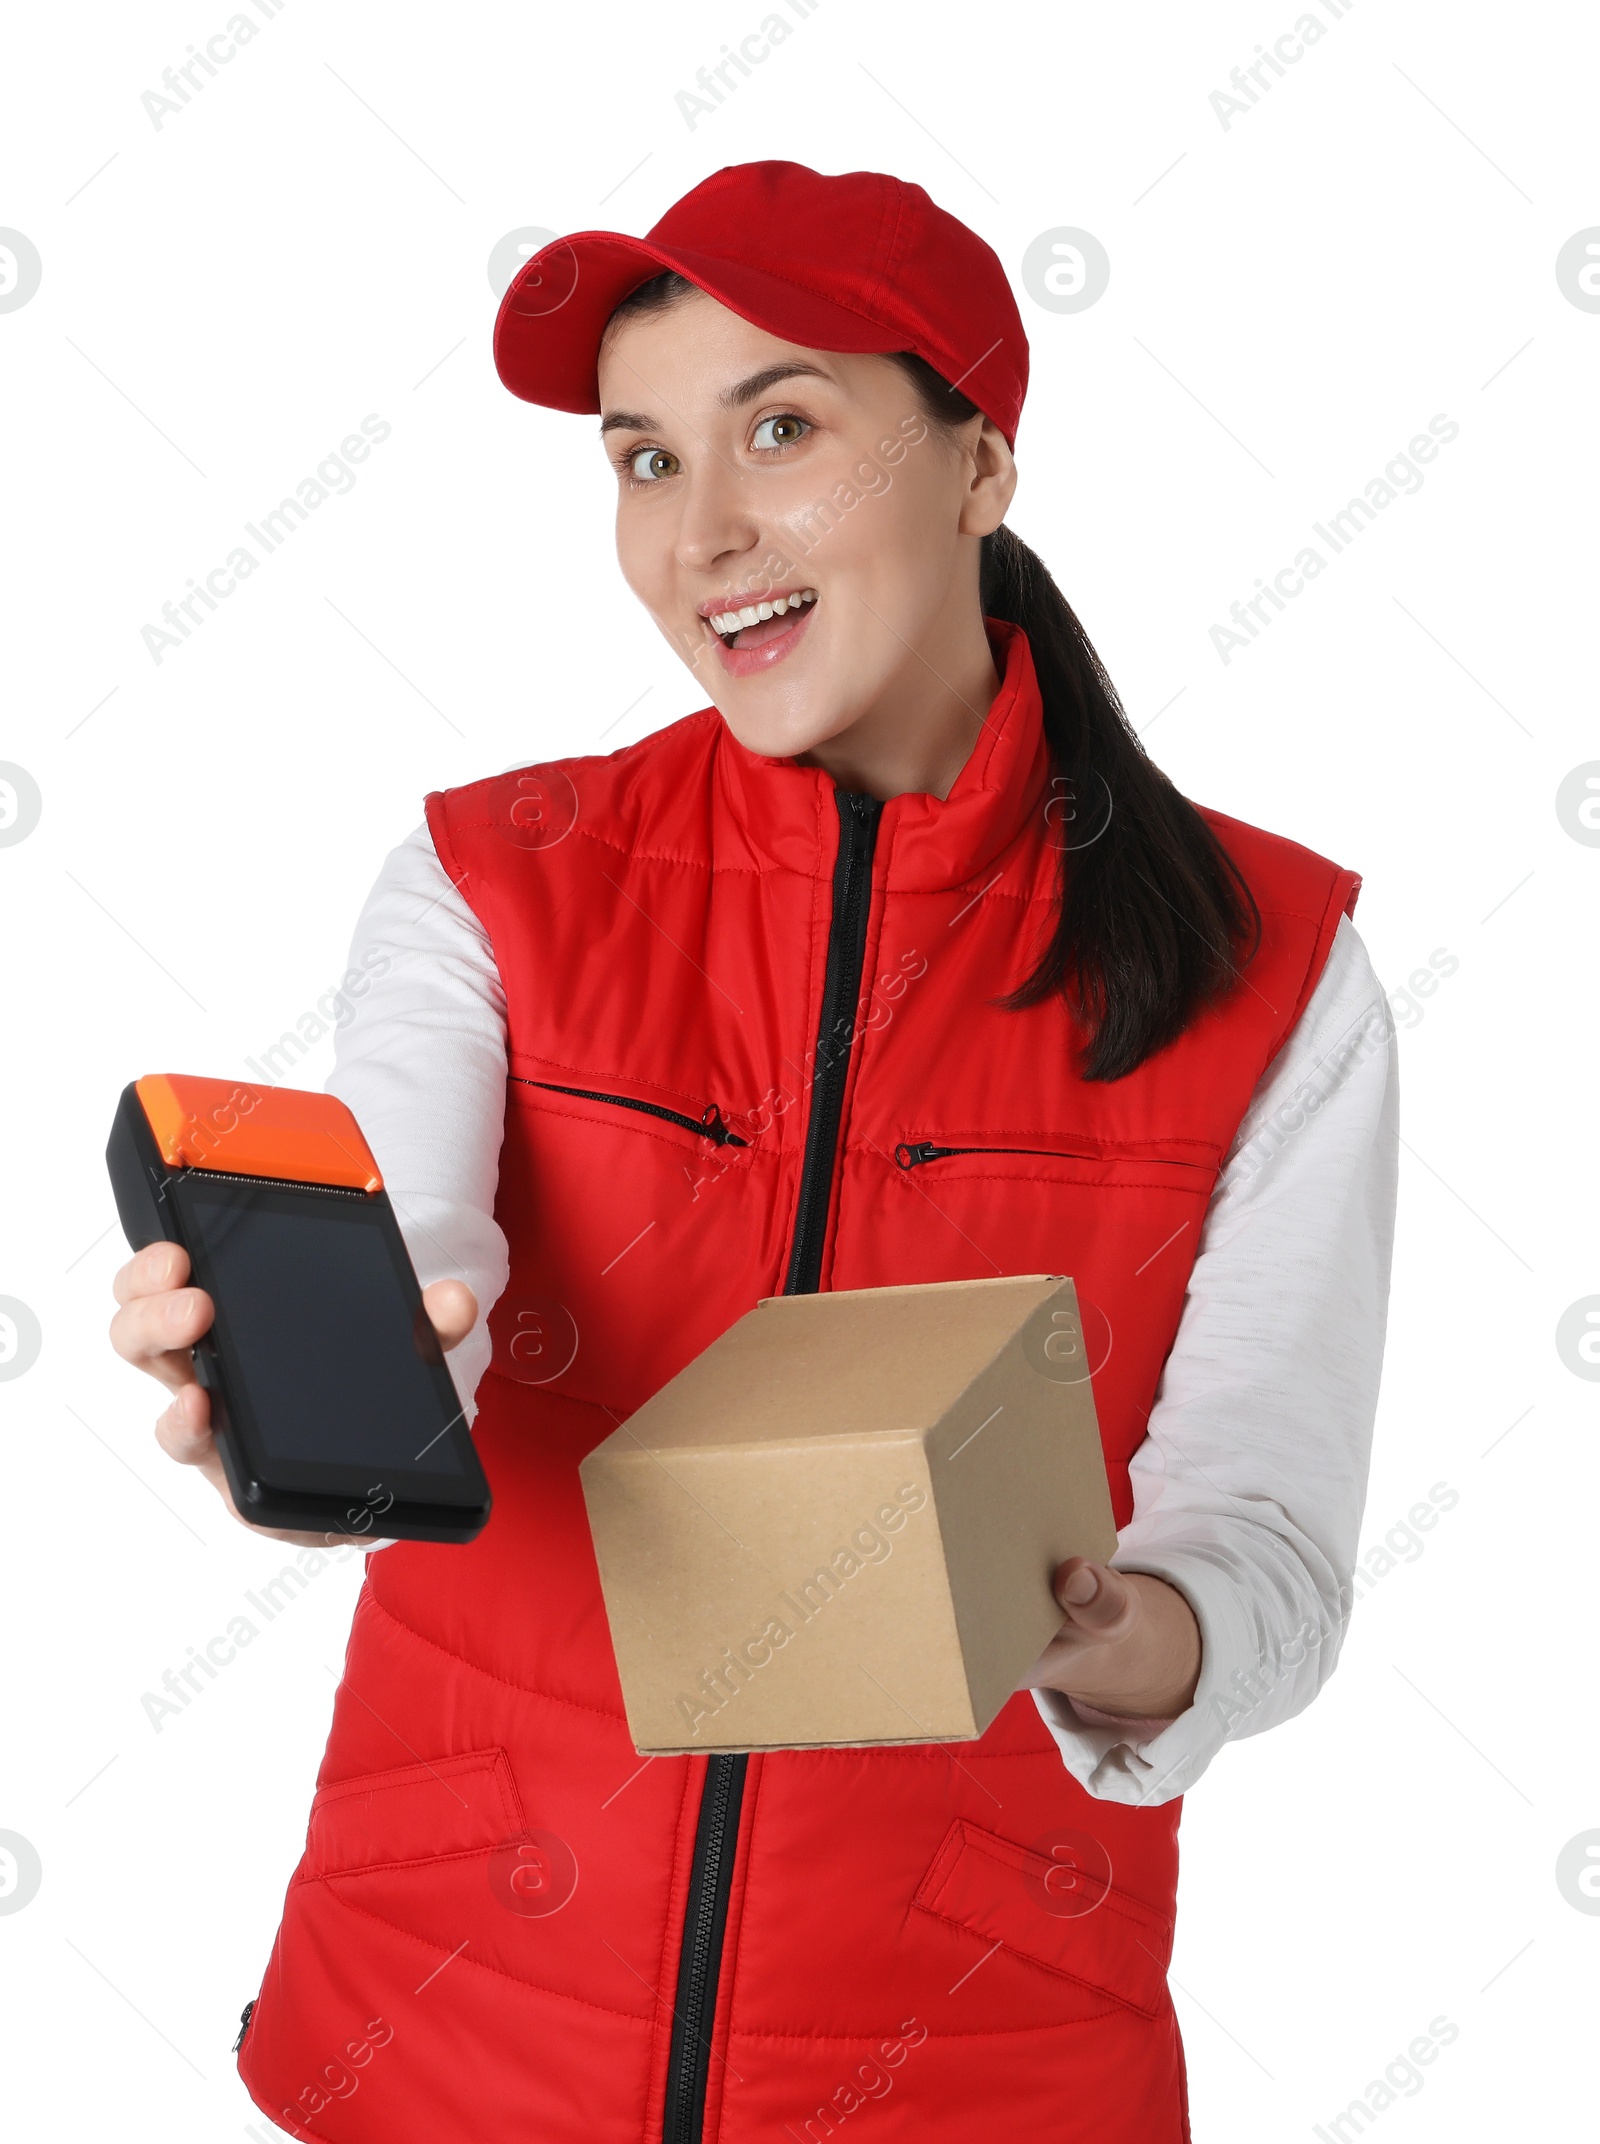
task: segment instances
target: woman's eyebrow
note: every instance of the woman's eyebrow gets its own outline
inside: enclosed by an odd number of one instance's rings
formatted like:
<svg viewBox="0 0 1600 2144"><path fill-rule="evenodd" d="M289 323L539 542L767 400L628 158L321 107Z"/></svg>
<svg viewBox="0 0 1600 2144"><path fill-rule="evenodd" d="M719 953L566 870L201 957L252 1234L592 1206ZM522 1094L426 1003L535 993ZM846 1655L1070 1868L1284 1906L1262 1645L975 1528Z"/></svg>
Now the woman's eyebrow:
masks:
<svg viewBox="0 0 1600 2144"><path fill-rule="evenodd" d="M759 397L770 387L787 378L798 376L810 376L825 380L830 377L823 369L807 362L797 360L778 362L753 374L721 394L718 399L723 407L730 410L736 409Z"/></svg>
<svg viewBox="0 0 1600 2144"><path fill-rule="evenodd" d="M778 362L751 375L722 392L718 398L722 407L733 411L760 397L770 387L787 378L801 376L809 376L827 380L830 376L821 368L804 361L796 360ZM613 411L603 417L599 430L602 437L615 429L646 432L661 429L656 421L647 415L629 411Z"/></svg>

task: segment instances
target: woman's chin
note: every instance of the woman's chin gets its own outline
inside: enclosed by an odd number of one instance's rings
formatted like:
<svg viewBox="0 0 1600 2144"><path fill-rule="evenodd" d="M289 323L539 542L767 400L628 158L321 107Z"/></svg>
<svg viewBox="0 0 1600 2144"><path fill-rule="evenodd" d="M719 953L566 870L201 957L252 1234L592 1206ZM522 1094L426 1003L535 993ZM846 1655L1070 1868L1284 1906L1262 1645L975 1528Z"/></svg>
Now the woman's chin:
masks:
<svg viewBox="0 0 1600 2144"><path fill-rule="evenodd" d="M779 758L800 758L840 735L858 718L858 709L841 710L831 707L819 712L808 694L805 703L763 710L752 709L746 700L739 706L718 705L729 730L744 748L760 756Z"/></svg>

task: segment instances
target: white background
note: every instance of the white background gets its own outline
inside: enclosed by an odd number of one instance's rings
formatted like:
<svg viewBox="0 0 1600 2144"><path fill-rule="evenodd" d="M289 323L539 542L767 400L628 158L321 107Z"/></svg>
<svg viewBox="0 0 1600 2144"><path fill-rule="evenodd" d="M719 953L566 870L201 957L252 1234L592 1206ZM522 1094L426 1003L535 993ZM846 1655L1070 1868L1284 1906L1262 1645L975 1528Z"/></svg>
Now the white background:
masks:
<svg viewBox="0 0 1600 2144"><path fill-rule="evenodd" d="M1412 2141L1579 2129L1600 1924L1557 1890L1557 1853L1600 1822L1591 1677L1596 1391L1557 1355L1560 1314L1600 1288L1583 1044L1593 1046L1595 850L1562 829L1557 784L1600 753L1591 637L1599 320L1557 288L1557 250L1599 218L1592 11L1361 1L1226 129L1209 97L1295 21L1297 0L935 11L826 0L720 109L688 128L674 94L761 21L765 1L604 11L288 4L186 107L154 128L139 99L227 20L228 0L12 17L0 218L39 248L41 289L0 321L4 416L5 723L0 753L40 785L38 830L0 853L9 1021L0 1287L41 1321L39 1361L0 1390L5 1486L3 1828L33 1842L44 1883L0 1928L5 2097L18 2134L216 2143L256 2122L227 2054L240 2008L257 1987L300 1840L359 1572L328 1572L158 1735L140 1703L282 1563L154 1448L155 1395L104 1344L119 1238L101 1155L118 1089L156 1067L235 1076L338 979L356 911L385 851L420 820L422 794L536 756L615 747L699 703L616 574L594 425L517 403L492 374L490 248L516 227L642 229L711 169L768 155L914 178L991 240L1017 283L1034 354L1013 524L1053 565L1161 763L1194 798L1290 835L1366 874L1357 926L1394 987L1442 947L1460 966L1401 1022L1404 1160L1392 1324L1365 1541L1372 1546L1441 1480L1460 1502L1364 1599L1329 1691L1290 1727L1226 1750L1188 1804L1176 1979L1199 2139L1254 2144L1313 2134L1440 2015L1460 2034L1373 2128ZM358 474L159 666L140 633L372 412L393 428ZM1224 665L1209 632L1440 412L1460 435L1255 642ZM1106 295L1080 314L1049 312L1020 287L1025 248L1058 225L1091 230L1113 264Z"/></svg>

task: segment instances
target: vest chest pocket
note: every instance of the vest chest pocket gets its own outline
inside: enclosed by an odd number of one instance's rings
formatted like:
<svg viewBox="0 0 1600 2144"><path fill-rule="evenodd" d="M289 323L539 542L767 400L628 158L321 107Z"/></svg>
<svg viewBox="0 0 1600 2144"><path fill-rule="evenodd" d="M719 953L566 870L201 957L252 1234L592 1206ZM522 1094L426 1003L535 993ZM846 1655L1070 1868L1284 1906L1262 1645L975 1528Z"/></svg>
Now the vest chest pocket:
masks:
<svg viewBox="0 0 1600 2144"><path fill-rule="evenodd" d="M545 1386L552 1394L630 1412L764 1292L778 1254L772 1239L786 1211L779 1189L786 1163L775 1139L722 1101L663 1086L632 1095L602 1078L560 1080L511 1076L496 1211L511 1254L508 1284L490 1316L494 1369L521 1384Z"/></svg>
<svg viewBox="0 0 1600 2144"><path fill-rule="evenodd" d="M1116 1285L1167 1244L1193 1251L1217 1173L1217 1157L1199 1142L1176 1138L1136 1143L1003 1129L974 1135L961 1125L909 1132L878 1158L878 1216L905 1244L908 1280L968 1277L986 1270L1065 1272L1093 1296Z"/></svg>
<svg viewBox="0 0 1600 2144"><path fill-rule="evenodd" d="M970 1137L958 1133L943 1137L916 1134L901 1140L894 1149L895 1165L903 1172L920 1171L932 1165L956 1163L956 1168L932 1167L927 1182L968 1180L988 1176L1000 1181L1038 1180L1107 1188L1155 1188L1208 1193L1216 1175L1216 1160L1204 1158L1197 1142L1178 1139L1143 1142L1076 1140L1070 1135L1029 1134Z"/></svg>
<svg viewBox="0 0 1600 2144"><path fill-rule="evenodd" d="M571 1096L582 1100L634 1111L674 1125L718 1146L745 1147L749 1142L725 1124L719 1104L710 1103L698 1118L659 1103L585 1087L529 1079L512 1074L514 1084Z"/></svg>

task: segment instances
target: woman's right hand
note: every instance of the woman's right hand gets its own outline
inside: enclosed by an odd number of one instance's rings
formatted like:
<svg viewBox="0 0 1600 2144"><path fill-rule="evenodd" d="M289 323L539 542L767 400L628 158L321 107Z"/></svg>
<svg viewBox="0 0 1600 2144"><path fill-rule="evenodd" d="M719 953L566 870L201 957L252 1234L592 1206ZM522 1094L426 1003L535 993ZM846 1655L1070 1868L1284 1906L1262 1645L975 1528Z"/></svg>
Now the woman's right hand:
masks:
<svg viewBox="0 0 1600 2144"><path fill-rule="evenodd" d="M242 1517L233 1500L211 1425L209 1395L197 1379L191 1349L213 1322L213 1304L207 1292L189 1285L190 1261L182 1245L164 1241L148 1245L117 1272L112 1287L119 1307L109 1326L112 1344L119 1357L155 1378L174 1395L154 1426L157 1440L170 1459L199 1469L217 1491L231 1515L253 1532L298 1545L325 1546L332 1537L326 1532L294 1531L258 1526ZM476 1298L463 1281L442 1280L423 1290L423 1303L445 1349L453 1348L471 1330L477 1315Z"/></svg>

